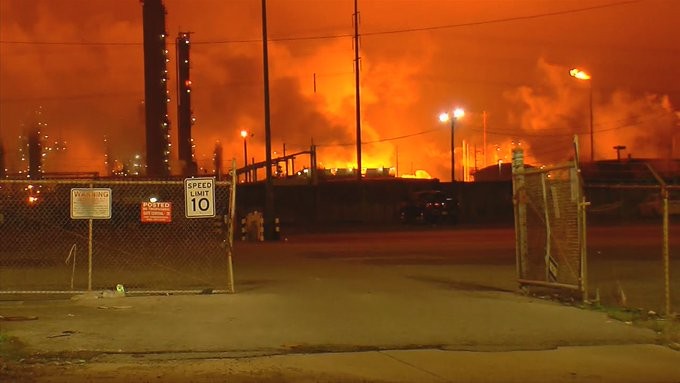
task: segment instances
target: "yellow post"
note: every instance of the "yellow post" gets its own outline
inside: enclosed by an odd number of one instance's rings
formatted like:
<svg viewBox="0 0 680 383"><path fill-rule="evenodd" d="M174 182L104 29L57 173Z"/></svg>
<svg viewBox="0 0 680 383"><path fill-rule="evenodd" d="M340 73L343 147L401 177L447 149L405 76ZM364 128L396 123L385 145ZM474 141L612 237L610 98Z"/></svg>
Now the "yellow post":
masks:
<svg viewBox="0 0 680 383"><path fill-rule="evenodd" d="M88 225L89 225L88 232L88 291L92 291L92 263L93 255L92 257L93 249L93 219L90 217ZM90 184L90 188L93 188L93 184Z"/></svg>
<svg viewBox="0 0 680 383"><path fill-rule="evenodd" d="M586 208L590 203L586 201L585 195L580 203L579 210L581 226L580 238L581 248L581 286L583 295L582 299L584 303L589 303L588 288L588 273L587 240L587 223ZM597 300L599 303L599 296Z"/></svg>
<svg viewBox="0 0 680 383"><path fill-rule="evenodd" d="M668 189L662 186L661 192L663 204L663 239L662 252L664 269L665 289L665 313L666 317L670 317L671 313L670 292L670 286L669 243L669 217L668 194Z"/></svg>

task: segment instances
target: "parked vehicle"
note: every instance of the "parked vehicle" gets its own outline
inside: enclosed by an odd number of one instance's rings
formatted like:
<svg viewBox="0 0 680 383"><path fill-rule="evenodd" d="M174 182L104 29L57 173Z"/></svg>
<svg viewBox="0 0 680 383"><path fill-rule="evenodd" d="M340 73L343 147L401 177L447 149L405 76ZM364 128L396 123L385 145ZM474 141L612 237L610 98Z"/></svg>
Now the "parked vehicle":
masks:
<svg viewBox="0 0 680 383"><path fill-rule="evenodd" d="M437 190L418 191L410 194L408 200L403 203L400 209L400 220L404 223L426 223L430 224L447 223L457 223L458 204L456 200L445 193Z"/></svg>
<svg viewBox="0 0 680 383"><path fill-rule="evenodd" d="M654 193L649 195L638 205L638 209L641 216L646 217L661 216L663 213L663 202L659 193ZM680 191L672 191L669 193L668 208L669 215L680 215Z"/></svg>

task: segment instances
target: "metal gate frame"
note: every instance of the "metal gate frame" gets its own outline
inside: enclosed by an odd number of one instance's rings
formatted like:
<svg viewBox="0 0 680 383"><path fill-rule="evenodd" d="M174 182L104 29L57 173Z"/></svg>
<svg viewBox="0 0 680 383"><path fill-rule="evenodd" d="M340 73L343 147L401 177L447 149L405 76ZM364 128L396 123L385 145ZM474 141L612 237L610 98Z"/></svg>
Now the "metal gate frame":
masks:
<svg viewBox="0 0 680 383"><path fill-rule="evenodd" d="M586 202L583 191L583 183L577 161L571 161L556 166L526 169L524 165L524 157L523 150L518 148L513 151L512 173L513 187L513 197L516 243L516 265L519 288L524 290L529 286L537 286L579 292L582 296L583 301L588 301L587 286L586 216L586 206L590 203ZM546 181L550 172L568 171L572 197L576 211L576 237L578 253L578 277L575 283L565 283L557 281L557 267L552 256L553 252L552 245L555 235L553 231L554 222L552 222L547 206L548 198L547 194ZM529 235L527 215L528 196L525 182L526 176L534 176L539 173L541 177L543 212L542 220L545 225L545 238L542 254L532 253L529 248ZM540 258L544 260L545 273L543 279L527 275L528 260Z"/></svg>

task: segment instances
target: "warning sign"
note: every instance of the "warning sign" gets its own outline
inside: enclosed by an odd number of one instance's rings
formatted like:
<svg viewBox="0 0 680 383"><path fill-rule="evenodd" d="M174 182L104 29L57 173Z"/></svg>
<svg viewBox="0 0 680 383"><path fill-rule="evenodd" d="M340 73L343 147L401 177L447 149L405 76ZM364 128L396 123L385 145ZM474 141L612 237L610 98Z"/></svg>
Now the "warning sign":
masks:
<svg viewBox="0 0 680 383"><path fill-rule="evenodd" d="M71 219L111 219L111 214L112 197L110 188L72 188L70 196L70 215Z"/></svg>
<svg viewBox="0 0 680 383"><path fill-rule="evenodd" d="M141 222L146 223L168 223L172 222L172 202L141 202Z"/></svg>

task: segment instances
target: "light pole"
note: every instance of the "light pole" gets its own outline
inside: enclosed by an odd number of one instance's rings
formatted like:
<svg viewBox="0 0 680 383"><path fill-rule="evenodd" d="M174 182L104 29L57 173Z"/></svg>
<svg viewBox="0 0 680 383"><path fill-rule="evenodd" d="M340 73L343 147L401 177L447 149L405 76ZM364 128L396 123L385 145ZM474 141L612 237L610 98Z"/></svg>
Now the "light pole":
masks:
<svg viewBox="0 0 680 383"><path fill-rule="evenodd" d="M446 112L440 114L439 119L441 122L445 122L450 121L451 139L451 182L454 183L455 181L455 155L454 151L455 147L455 124L456 120L464 115L464 110L460 108L456 108L451 115Z"/></svg>
<svg viewBox="0 0 680 383"><path fill-rule="evenodd" d="M575 68L570 70L569 74L573 77L580 80L588 81L589 89L589 118L590 140L590 161L594 163L594 143L593 120L593 99L592 76L580 69Z"/></svg>
<svg viewBox="0 0 680 383"><path fill-rule="evenodd" d="M245 178L245 182L249 182L249 172L247 169L248 164L247 147L247 140L248 132L245 130L241 130L240 134L243 139L244 155L244 169L245 173L244 174Z"/></svg>

